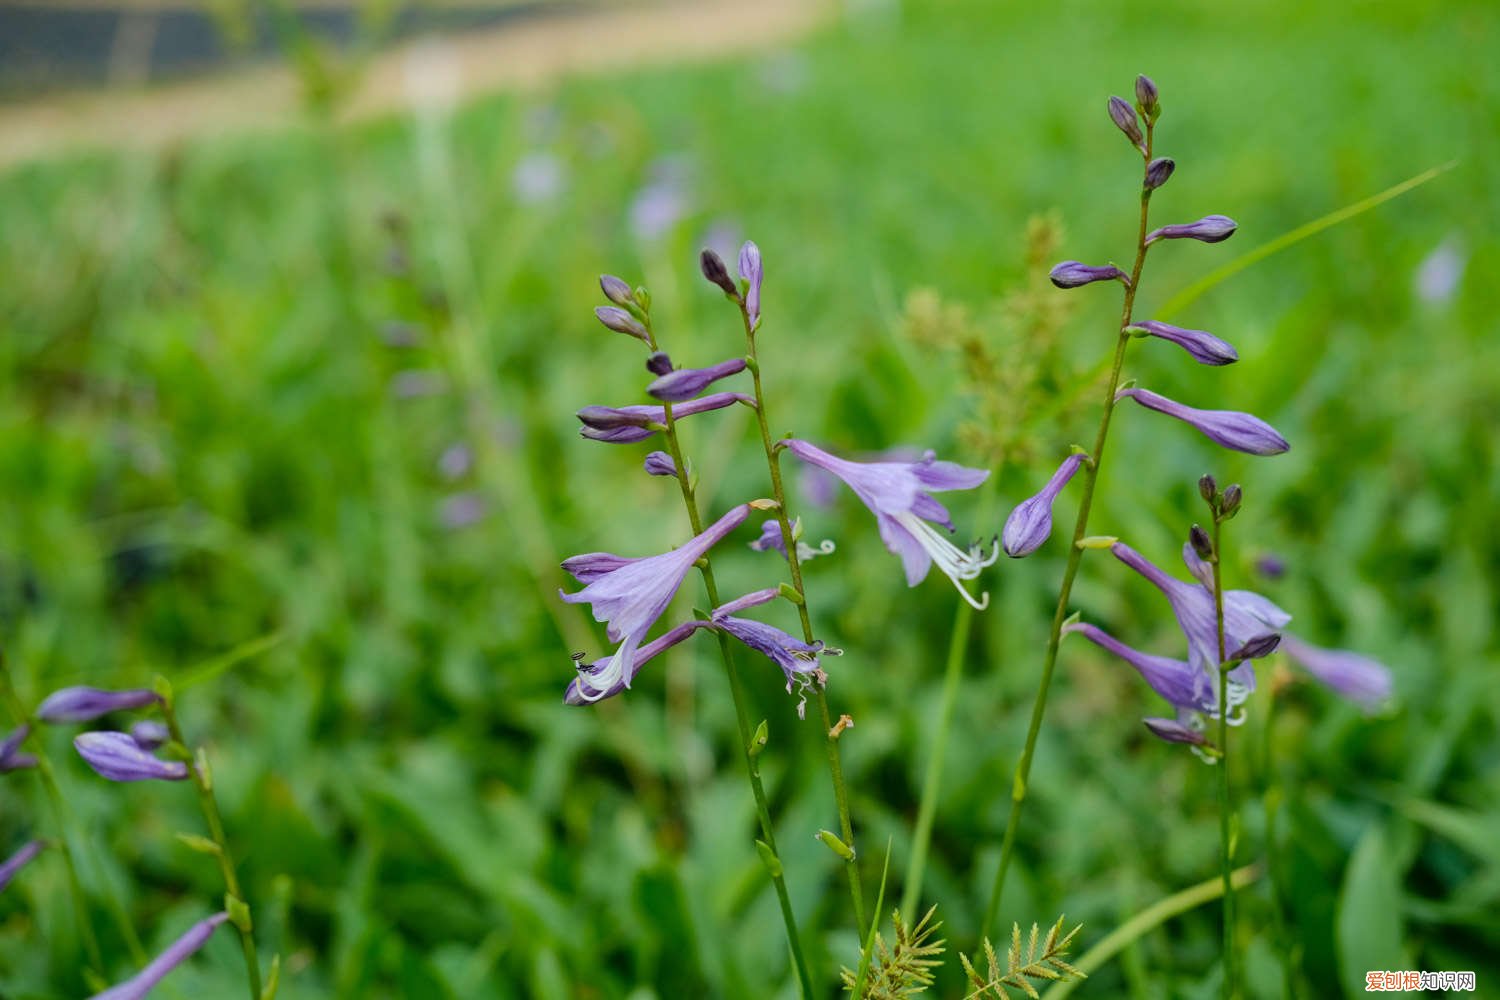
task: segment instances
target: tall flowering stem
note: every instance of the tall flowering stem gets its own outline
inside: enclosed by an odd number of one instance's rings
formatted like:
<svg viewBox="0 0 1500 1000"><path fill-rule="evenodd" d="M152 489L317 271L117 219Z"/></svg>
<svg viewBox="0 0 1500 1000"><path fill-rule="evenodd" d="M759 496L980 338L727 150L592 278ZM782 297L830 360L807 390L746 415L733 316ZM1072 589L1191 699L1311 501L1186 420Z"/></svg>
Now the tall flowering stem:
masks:
<svg viewBox="0 0 1500 1000"><path fill-rule="evenodd" d="M1071 590L1084 550L1077 544L1087 536L1089 515L1115 405L1126 349L1133 335L1128 332L1148 247L1149 204L1154 188L1150 182L1155 115L1147 114L1144 132L1137 146L1143 157L1143 183L1140 201L1137 248L1134 263L1125 286L1119 330L1095 442L1083 465L1084 481L1073 537L1059 590L1059 595L1046 649L1037 693L1033 706L1025 744L1014 775L1011 806L1002 843L1001 856L980 933L988 938L1001 904L1005 880L1012 860L1019 822L1027 792L1027 784L1057 658Z"/></svg>
<svg viewBox="0 0 1500 1000"><path fill-rule="evenodd" d="M205 753L200 748L188 771L197 790L201 810L209 831L226 889L225 908L241 939L251 1000L262 1000L260 968L253 933L253 922L249 905L242 891L213 790L212 774ZM174 749L185 757L191 755L177 718L170 688L159 680L158 687L161 698L161 709Z"/></svg>
<svg viewBox="0 0 1500 1000"><path fill-rule="evenodd" d="M1208 501L1213 513L1213 525L1211 563L1212 568L1218 655L1218 747L1219 751L1218 802L1220 816L1221 868L1223 887L1223 949L1224 975L1222 997L1227 1000L1235 995L1236 966L1234 947L1234 923L1235 903L1232 879L1232 842L1228 744L1229 716L1227 694L1229 673L1235 664L1229 662L1226 648L1224 605L1221 575L1221 543L1223 522L1237 513L1238 506L1228 507L1216 496ZM1237 498L1239 488L1229 487Z"/></svg>
<svg viewBox="0 0 1500 1000"><path fill-rule="evenodd" d="M793 528L788 511L779 461L779 451L770 434L756 344L759 321L760 255L756 249L753 260L748 260L742 250L741 269L749 283L749 293L737 298L745 330L747 361L752 377L757 419L772 486L772 498L777 502L776 515L780 527L793 586L798 596L796 603L805 642L814 643L814 635L805 595L803 576ZM844 726L834 726L823 684L814 682L810 687L825 738L826 754L840 822L840 835L848 850L844 857L856 924L862 930L865 926L863 897L846 782L844 778L838 741Z"/></svg>
<svg viewBox="0 0 1500 1000"><path fill-rule="evenodd" d="M767 863L776 893L795 968L804 998L816 996L779 858L768 801L759 770L757 737L751 730L745 693L727 632L715 630L735 709L739 742L752 789L763 842L770 853ZM694 536L702 534L704 527L690 470L681 445L672 403L663 402L664 437ZM713 608L721 604L710 554L706 553L698 563L706 594ZM647 344L654 353L659 350L649 312L645 312L643 328Z"/></svg>

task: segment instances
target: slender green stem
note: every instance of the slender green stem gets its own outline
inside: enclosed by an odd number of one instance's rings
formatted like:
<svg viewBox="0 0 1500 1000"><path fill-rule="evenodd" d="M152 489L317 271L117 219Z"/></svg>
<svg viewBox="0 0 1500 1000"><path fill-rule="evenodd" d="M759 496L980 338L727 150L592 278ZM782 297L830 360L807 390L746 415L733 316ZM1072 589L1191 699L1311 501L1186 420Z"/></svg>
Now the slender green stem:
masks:
<svg viewBox="0 0 1500 1000"><path fill-rule="evenodd" d="M748 366L752 375L757 420L772 486L772 497L777 503L776 513L781 531L793 586L799 596L797 606L805 643L815 642L804 587L803 576L787 505L779 461L779 452L770 434L760 370L756 350L756 325L752 323L744 301L741 297L739 304L745 332ZM839 817L841 839L851 850L845 862L856 926L862 929L866 926L863 907L863 895L846 783L844 778L838 741L842 727L834 728L825 691L820 682L811 685L813 700L817 708L825 739L825 749Z"/></svg>
<svg viewBox="0 0 1500 1000"><path fill-rule="evenodd" d="M1221 575L1222 555L1221 545L1222 519L1216 511L1213 526L1213 549L1211 562L1213 574L1218 660L1219 767L1218 780L1218 799L1220 818L1221 852L1221 869L1224 905L1223 923L1224 975L1222 995L1225 1000L1231 1000L1235 993L1234 918L1234 897L1232 880L1231 809L1227 746L1229 709L1227 697L1228 675L1230 668L1227 658Z"/></svg>
<svg viewBox="0 0 1500 1000"><path fill-rule="evenodd" d="M226 905L231 921L239 932L247 971L247 977L251 1000L261 1000L261 977L254 938L250 907L243 894L213 791L212 780L205 758L200 751L197 759L190 763L189 770L198 795L201 810L215 847L215 853L226 888ZM162 704L163 715L173 742L184 749L188 747L177 719L171 697L164 697Z"/></svg>
<svg viewBox="0 0 1500 1000"><path fill-rule="evenodd" d="M1102 415L1093 448L1084 467L1084 480L1077 518L1043 662L1043 667L1024 746L1013 779L1012 802L1002 843L1001 854L981 930L982 937L988 937L1000 908L1005 880L1013 857L1019 822L1027 792L1027 783L1055 666L1072 587L1083 553L1078 544L1085 536L1113 412L1127 345L1132 337L1124 331L1131 325L1133 309L1148 248L1146 241L1151 191L1143 185L1140 204L1136 254L1129 281L1125 288L1120 322L1112 365L1103 400ZM1143 160L1149 165L1153 140L1153 125L1147 122Z"/></svg>
<svg viewBox="0 0 1500 1000"><path fill-rule="evenodd" d="M1283 909L1285 876L1278 841L1277 828L1283 793L1276 771L1273 737L1274 721L1276 717L1277 684L1274 675L1267 689L1261 738L1261 767L1264 786L1263 803L1266 819L1265 845L1273 928L1283 972L1285 997L1297 996L1297 956L1300 943L1290 938Z"/></svg>
<svg viewBox="0 0 1500 1000"><path fill-rule="evenodd" d="M715 630L734 705L740 747L751 785L763 842L777 861L771 873L794 965L805 1000L812 1000L817 996L803 949L785 878L781 870L769 805L759 770L758 759L751 749L753 737L745 693L728 636L723 631ZM664 403L665 439L676 470L676 476L693 534L702 534L703 524L694 487L680 442L671 403ZM710 556L706 554L698 564L710 606L719 606L720 599ZM651 350L658 350L648 316L646 324Z"/></svg>

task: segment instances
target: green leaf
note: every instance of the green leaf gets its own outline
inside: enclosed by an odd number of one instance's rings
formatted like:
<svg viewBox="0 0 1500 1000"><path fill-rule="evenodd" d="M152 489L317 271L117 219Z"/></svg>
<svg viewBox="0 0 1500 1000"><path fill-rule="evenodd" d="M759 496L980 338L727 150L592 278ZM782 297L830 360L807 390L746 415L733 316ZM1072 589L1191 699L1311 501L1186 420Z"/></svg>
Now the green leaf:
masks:
<svg viewBox="0 0 1500 1000"><path fill-rule="evenodd" d="M1388 833L1384 825L1375 825L1362 834L1346 870L1336 918L1336 937L1340 972L1346 996L1365 996L1365 973L1375 970L1407 968L1403 958L1402 889L1400 875L1392 859Z"/></svg>

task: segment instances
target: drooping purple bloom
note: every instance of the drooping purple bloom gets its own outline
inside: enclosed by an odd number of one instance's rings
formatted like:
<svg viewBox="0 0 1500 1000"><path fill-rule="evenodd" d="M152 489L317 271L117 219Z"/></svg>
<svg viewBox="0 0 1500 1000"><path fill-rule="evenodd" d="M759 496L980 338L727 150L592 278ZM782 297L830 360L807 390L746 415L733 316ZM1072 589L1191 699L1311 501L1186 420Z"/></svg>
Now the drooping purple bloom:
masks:
<svg viewBox="0 0 1500 1000"><path fill-rule="evenodd" d="M1064 261L1054 266L1049 273L1050 281L1059 289L1071 289L1099 281L1118 280L1128 287L1130 283L1129 278L1125 273L1113 265L1097 266L1089 266L1077 261Z"/></svg>
<svg viewBox="0 0 1500 1000"><path fill-rule="evenodd" d="M742 371L746 368L745 358L733 358L708 367L695 369L683 368L662 375L647 386L647 393L654 398L673 403L685 402L695 397L710 385L719 380Z"/></svg>
<svg viewBox="0 0 1500 1000"><path fill-rule="evenodd" d="M37 762L34 755L22 753L19 749L31 732L29 724L22 724L0 744L0 774L35 767Z"/></svg>
<svg viewBox="0 0 1500 1000"><path fill-rule="evenodd" d="M1350 651L1317 647L1295 636L1287 634L1283 638L1280 648L1315 679L1343 697L1354 702L1367 711L1373 711L1389 701L1393 688L1392 676L1388 668L1375 660Z"/></svg>
<svg viewBox="0 0 1500 1000"><path fill-rule="evenodd" d="M608 329L628 335L649 343L650 336L646 328L626 310L615 306L600 306L595 308L596 317Z"/></svg>
<svg viewBox="0 0 1500 1000"><path fill-rule="evenodd" d="M31 840L0 865L0 891L4 890L17 873L46 847L46 842L41 840Z"/></svg>
<svg viewBox="0 0 1500 1000"><path fill-rule="evenodd" d="M1223 215L1210 215L1191 223L1168 225L1157 229L1148 234L1145 244L1149 245L1160 239L1192 239L1207 243L1216 243L1224 241L1234 234L1237 228L1237 222Z"/></svg>
<svg viewBox="0 0 1500 1000"><path fill-rule="evenodd" d="M173 970L202 947L213 934L216 929L228 919L228 912L219 912L195 924L132 978L93 996L90 1000L142 1000Z"/></svg>
<svg viewBox="0 0 1500 1000"><path fill-rule="evenodd" d="M731 509L713 525L681 547L656 556L628 559L603 553L590 554L585 572L590 578L583 590L573 593L559 592L563 602L589 604L596 620L605 623L609 640L621 643L613 657L600 668L593 664L588 672L579 671L579 695L586 701L597 700L621 681L626 688L635 674L634 657L646 633L663 614L694 562L749 516L750 505L742 504ZM579 567L565 567L582 581ZM617 563L606 571L601 568L611 559Z"/></svg>
<svg viewBox="0 0 1500 1000"><path fill-rule="evenodd" d="M1238 354L1234 347L1225 341L1205 331L1183 328L1152 320L1132 323L1131 332L1139 331L1174 343L1181 347L1200 363L1215 366L1227 365L1238 360Z"/></svg>
<svg viewBox="0 0 1500 1000"><path fill-rule="evenodd" d="M1175 170L1175 160L1165 157L1159 157L1154 159L1148 164L1145 175L1144 186L1146 190L1154 190L1164 185L1172 175Z"/></svg>
<svg viewBox="0 0 1500 1000"><path fill-rule="evenodd" d="M819 668L819 656L825 646L820 640L809 644L773 626L758 621L726 615L721 616L716 613L713 619L714 626L732 636L749 648L763 654L784 670L787 683L787 692L791 692L795 676L810 673Z"/></svg>
<svg viewBox="0 0 1500 1000"><path fill-rule="evenodd" d="M1129 388L1118 391L1116 398L1130 397L1144 407L1166 414L1191 425L1217 444L1230 449L1250 454L1266 456L1283 453L1289 449L1289 444L1275 428L1259 418L1247 413L1225 410L1202 410L1190 407L1145 389Z"/></svg>
<svg viewBox="0 0 1500 1000"><path fill-rule="evenodd" d="M60 689L49 696L36 708L35 719L51 723L68 723L90 721L111 712L145 707L159 702L159 696L149 689L107 690L84 686L77 686Z"/></svg>
<svg viewBox="0 0 1500 1000"><path fill-rule="evenodd" d="M129 733L103 731L82 733L74 739L75 750L96 773L111 781L124 782L147 780L186 780L189 776L188 764L180 761L162 761L137 744Z"/></svg>
<svg viewBox="0 0 1500 1000"><path fill-rule="evenodd" d="M657 432L651 425L665 425L665 411L662 405L631 405L623 407L588 406L578 411L577 416L584 425L579 432L583 437L608 443L633 443L645 440ZM709 394L674 406L672 415L677 419L729 406L737 402L754 407L754 398L741 393L726 392Z"/></svg>
<svg viewBox="0 0 1500 1000"><path fill-rule="evenodd" d="M998 539L987 559L979 543L962 552L933 528L932 521L950 531L954 530L947 509L931 497L930 492L974 488L988 478L990 472L936 459L930 450L917 462L853 462L835 457L805 441L793 439L784 443L801 460L821 467L842 479L877 518L880 534L888 550L902 559L909 586L920 583L934 561L969 603L980 610L987 606L987 592L976 602L959 581L973 579L1000 557Z"/></svg>
<svg viewBox="0 0 1500 1000"><path fill-rule="evenodd" d="M740 249L738 264L739 277L748 284L744 298L744 303L751 330L757 328L760 315L760 304L763 275L763 268L760 250L753 241L746 241Z"/></svg>
<svg viewBox="0 0 1500 1000"><path fill-rule="evenodd" d="M1095 644L1123 659L1137 670L1155 692L1175 707L1215 715L1217 711L1217 697L1216 688L1203 673L1186 661L1144 653L1127 646L1093 625L1075 622L1065 626L1064 632L1081 634ZM1231 704L1237 704L1231 696Z"/></svg>
<svg viewBox="0 0 1500 1000"><path fill-rule="evenodd" d="M1201 747L1208 744L1208 740L1202 731L1178 720L1156 717L1150 717L1142 720L1146 727L1157 737L1167 742L1186 744Z"/></svg>
<svg viewBox="0 0 1500 1000"><path fill-rule="evenodd" d="M615 695L628 688L629 683L646 663L667 649L678 644L699 629L710 627L710 621L694 620L678 625L636 650L629 679L622 675L614 678L602 687L596 687L592 679L610 667L611 658L602 658L591 663L577 665L578 676L569 682L564 697L565 704L576 706L586 705Z"/></svg>
<svg viewBox="0 0 1500 1000"><path fill-rule="evenodd" d="M142 750L152 751L163 745L170 740L170 733L166 725L152 720L142 720L133 724L129 731L129 735Z"/></svg>
<svg viewBox="0 0 1500 1000"><path fill-rule="evenodd" d="M1002 542L1005 553L1012 558L1024 557L1037 550L1049 538L1052 528L1052 506L1061 489L1070 481L1084 460L1084 455L1074 453L1065 459L1041 491L1017 505L1007 518L1002 533Z"/></svg>
<svg viewBox="0 0 1500 1000"><path fill-rule="evenodd" d="M1138 148L1144 150L1144 136L1140 128L1135 110L1123 99L1117 96L1110 96L1107 106L1110 118L1127 138Z"/></svg>
<svg viewBox="0 0 1500 1000"><path fill-rule="evenodd" d="M647 455L644 461L644 468L648 475L663 477L674 477L678 474L675 462L670 455L662 451L653 451Z"/></svg>

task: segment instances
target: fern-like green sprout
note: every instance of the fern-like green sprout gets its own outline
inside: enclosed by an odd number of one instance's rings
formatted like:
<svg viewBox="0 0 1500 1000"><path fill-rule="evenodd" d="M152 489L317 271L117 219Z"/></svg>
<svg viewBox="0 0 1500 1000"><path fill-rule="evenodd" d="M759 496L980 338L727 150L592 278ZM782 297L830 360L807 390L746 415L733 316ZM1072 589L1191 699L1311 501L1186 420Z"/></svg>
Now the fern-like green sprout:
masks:
<svg viewBox="0 0 1500 1000"><path fill-rule="evenodd" d="M931 922L937 906L932 906L914 926L907 928L898 909L893 914L893 945L888 945L883 936L877 934L875 940L875 956L866 974L863 988L857 1000L901 1000L923 993L933 981L933 970L943 963L936 957L944 951L944 939L932 940L932 936L941 926L941 922ZM858 978L855 970L842 968L841 976L845 991L852 993L857 988Z"/></svg>
<svg viewBox="0 0 1500 1000"><path fill-rule="evenodd" d="M988 975L981 975L966 955L960 954L961 963L974 989L967 995L966 1000L1007 1000L1011 996L1006 987L1019 990L1032 1000L1039 1000L1039 994L1031 980L1052 982L1086 978L1086 974L1070 964L1063 958L1082 925L1078 925L1059 938L1065 918L1061 916L1041 941L1039 926L1033 922L1026 948L1023 954L1020 924L1013 924L1013 932L1003 971L997 954L988 937L982 940Z"/></svg>

